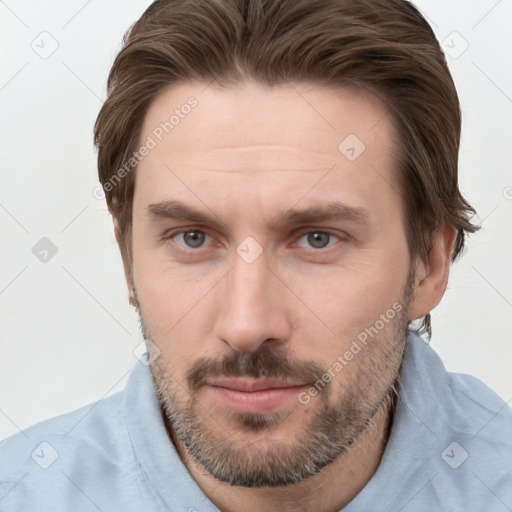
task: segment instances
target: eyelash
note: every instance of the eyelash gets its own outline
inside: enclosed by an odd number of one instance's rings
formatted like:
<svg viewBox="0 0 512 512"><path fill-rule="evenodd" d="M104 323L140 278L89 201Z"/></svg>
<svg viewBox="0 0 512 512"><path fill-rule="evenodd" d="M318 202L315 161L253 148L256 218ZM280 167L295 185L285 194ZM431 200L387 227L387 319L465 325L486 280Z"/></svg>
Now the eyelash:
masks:
<svg viewBox="0 0 512 512"><path fill-rule="evenodd" d="M179 250L189 253L199 253L202 249L204 250L206 246L201 246L195 249L190 247L188 249L175 242L174 240L178 235L193 232L203 233L214 240L214 244L218 246L223 245L220 243L215 243L215 238L203 229L198 229L191 227L191 228L175 230L167 233L163 237L166 242L173 242L178 246ZM307 231L302 231L295 239L295 243L296 243L308 234L319 233L327 235L338 239L337 242L326 247L317 249L311 248L309 250L314 253L327 253L336 243L345 241L346 239L337 234L327 230L319 229L310 229ZM307 248L301 247L304 249L308 250Z"/></svg>

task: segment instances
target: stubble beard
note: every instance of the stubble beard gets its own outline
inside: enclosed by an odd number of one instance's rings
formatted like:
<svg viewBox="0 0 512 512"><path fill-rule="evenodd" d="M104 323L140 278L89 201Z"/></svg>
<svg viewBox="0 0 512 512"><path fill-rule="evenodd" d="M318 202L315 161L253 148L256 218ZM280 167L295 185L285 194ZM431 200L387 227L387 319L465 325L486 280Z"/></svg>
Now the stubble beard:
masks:
<svg viewBox="0 0 512 512"><path fill-rule="evenodd" d="M274 351L264 344L254 353L244 354L233 351L218 362L199 358L188 371L184 382L178 382L167 368L172 367L165 363L162 356L156 358L150 365L158 397L169 433L183 445L190 456L210 474L221 482L243 487L284 486L300 482L316 475L324 468L346 452L364 433L375 427L375 419L380 410L388 415L387 432L392 420L393 405L397 395L399 374L408 330L408 311L413 289L413 281L409 278L403 296L402 309L363 350L365 359L359 362L358 374L345 387L341 396L333 396L333 383L336 377L317 395L318 408L308 423L303 425L291 440L272 434L287 418L289 413L283 412L260 414L230 413L229 418L229 430L221 426L227 416L226 411L202 403L198 395L209 377L229 376L238 377L303 379L307 382L315 382L328 372L313 361L305 362L289 360L284 353ZM140 306L136 297L136 303L144 339L151 339L151 334L142 317Z"/></svg>

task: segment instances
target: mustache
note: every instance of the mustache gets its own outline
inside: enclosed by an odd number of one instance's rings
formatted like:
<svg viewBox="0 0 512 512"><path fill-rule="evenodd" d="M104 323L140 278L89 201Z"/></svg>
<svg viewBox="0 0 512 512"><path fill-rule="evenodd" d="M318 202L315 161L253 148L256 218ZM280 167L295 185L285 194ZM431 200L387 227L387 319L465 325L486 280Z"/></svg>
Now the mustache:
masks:
<svg viewBox="0 0 512 512"><path fill-rule="evenodd" d="M283 353L274 350L263 344L258 350L252 353L241 353L233 350L218 360L212 360L201 356L189 369L187 373L187 381L191 389L195 391L206 384L207 379L211 378L226 377L276 378L284 380L296 380L312 384L323 377L327 371L314 361L301 361L295 360Z"/></svg>

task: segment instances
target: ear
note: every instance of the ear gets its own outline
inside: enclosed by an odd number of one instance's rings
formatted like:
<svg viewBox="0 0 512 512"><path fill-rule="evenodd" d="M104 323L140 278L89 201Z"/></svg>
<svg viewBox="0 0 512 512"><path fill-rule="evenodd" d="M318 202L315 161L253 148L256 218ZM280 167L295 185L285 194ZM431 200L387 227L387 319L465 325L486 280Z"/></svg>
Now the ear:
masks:
<svg viewBox="0 0 512 512"><path fill-rule="evenodd" d="M452 226L447 224L436 232L428 258L427 263L420 262L417 267L415 281L414 295L409 310L409 320L415 320L426 315L439 304L446 290L448 280L452 254L456 237L456 229Z"/></svg>
<svg viewBox="0 0 512 512"><path fill-rule="evenodd" d="M114 219L114 231L116 240L118 244L120 250L123 263L125 278L128 290L129 298L129 302L132 306L136 306L134 292L132 271L131 264L127 259L126 252L123 247L122 241L121 230L117 219Z"/></svg>

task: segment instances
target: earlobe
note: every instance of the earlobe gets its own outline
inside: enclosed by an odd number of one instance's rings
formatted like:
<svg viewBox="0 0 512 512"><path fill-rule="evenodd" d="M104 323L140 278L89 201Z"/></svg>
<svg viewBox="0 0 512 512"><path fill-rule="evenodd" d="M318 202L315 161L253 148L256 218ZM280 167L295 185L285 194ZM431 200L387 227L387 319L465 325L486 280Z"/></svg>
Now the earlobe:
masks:
<svg viewBox="0 0 512 512"><path fill-rule="evenodd" d="M414 295L409 308L409 316L410 320L415 320L423 317L426 315L439 304L446 290L448 281L450 265L456 236L456 229L450 225L445 225L435 234L427 262L420 263L417 268L416 273Z"/></svg>

